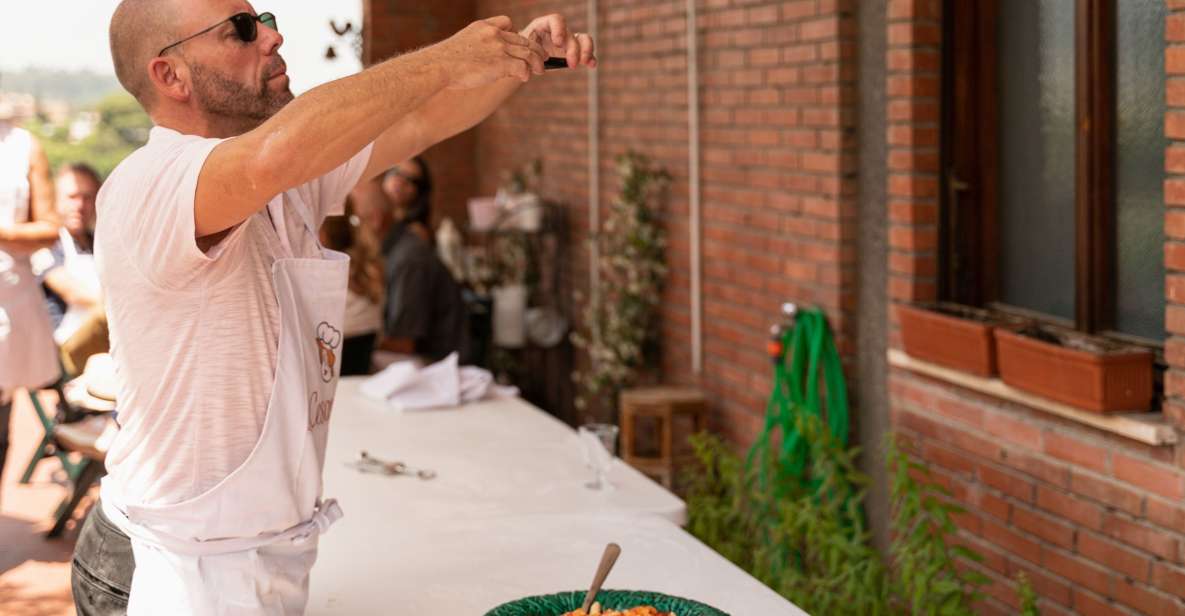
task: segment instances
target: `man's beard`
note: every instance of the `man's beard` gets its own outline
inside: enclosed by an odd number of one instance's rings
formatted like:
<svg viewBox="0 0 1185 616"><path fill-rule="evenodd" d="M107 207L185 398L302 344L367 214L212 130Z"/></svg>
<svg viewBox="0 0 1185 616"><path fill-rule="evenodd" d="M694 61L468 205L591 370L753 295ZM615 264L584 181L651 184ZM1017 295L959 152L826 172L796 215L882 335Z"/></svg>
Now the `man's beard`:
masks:
<svg viewBox="0 0 1185 616"><path fill-rule="evenodd" d="M211 120L234 134L242 134L258 126L275 114L294 98L289 87L275 92L268 87L267 78L276 74L284 64L277 58L264 73L265 77L254 89L232 79L213 68L195 63L191 64L194 94L199 105L211 116Z"/></svg>

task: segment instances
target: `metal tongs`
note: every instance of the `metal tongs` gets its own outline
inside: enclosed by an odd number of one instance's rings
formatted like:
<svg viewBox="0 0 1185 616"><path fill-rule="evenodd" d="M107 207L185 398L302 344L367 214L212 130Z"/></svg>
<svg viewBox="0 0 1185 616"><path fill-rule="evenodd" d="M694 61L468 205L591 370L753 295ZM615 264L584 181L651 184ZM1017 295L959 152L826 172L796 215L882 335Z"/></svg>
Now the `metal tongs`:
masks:
<svg viewBox="0 0 1185 616"><path fill-rule="evenodd" d="M361 472L381 474L392 476L399 475L415 476L422 480L430 480L436 478L436 472L428 469L418 469L410 467L402 462L388 462L371 456L364 450L359 453L358 459L345 464Z"/></svg>

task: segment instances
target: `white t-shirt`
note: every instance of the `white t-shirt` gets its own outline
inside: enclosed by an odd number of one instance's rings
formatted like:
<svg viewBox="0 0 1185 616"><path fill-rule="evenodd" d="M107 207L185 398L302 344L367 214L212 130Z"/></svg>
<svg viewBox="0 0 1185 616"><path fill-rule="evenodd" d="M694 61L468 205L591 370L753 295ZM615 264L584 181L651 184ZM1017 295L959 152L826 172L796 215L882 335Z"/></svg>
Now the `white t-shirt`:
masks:
<svg viewBox="0 0 1185 616"><path fill-rule="evenodd" d="M111 352L119 373L118 434L107 455L107 491L126 504L162 505L184 501L210 489L244 462L261 434L276 366L280 314L270 270L285 253L267 207L260 210L230 232L217 246L203 254L195 242L194 199L199 174L210 152L221 142L155 127L147 144L121 163L101 189L97 202L96 257L109 321ZM283 193L284 228L280 230L299 257L319 257L316 238L305 229L297 210L309 211L318 227L326 216L340 214L347 194L359 180L371 156L369 146L343 166L311 182Z"/></svg>

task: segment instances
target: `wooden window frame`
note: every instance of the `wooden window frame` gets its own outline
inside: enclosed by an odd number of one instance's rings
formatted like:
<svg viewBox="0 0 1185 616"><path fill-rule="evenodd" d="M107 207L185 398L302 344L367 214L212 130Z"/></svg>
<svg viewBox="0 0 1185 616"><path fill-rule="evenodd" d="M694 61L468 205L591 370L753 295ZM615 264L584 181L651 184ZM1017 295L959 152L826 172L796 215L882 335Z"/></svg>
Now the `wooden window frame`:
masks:
<svg viewBox="0 0 1185 616"><path fill-rule="evenodd" d="M938 295L942 300L998 310L1162 351L1164 342L1116 333L1116 168L1116 0L1075 0L1075 319L1071 322L1000 303L1000 239L998 197L998 103L996 98L998 1L994 0L945 0L943 16L944 49L942 67L941 193Z"/></svg>

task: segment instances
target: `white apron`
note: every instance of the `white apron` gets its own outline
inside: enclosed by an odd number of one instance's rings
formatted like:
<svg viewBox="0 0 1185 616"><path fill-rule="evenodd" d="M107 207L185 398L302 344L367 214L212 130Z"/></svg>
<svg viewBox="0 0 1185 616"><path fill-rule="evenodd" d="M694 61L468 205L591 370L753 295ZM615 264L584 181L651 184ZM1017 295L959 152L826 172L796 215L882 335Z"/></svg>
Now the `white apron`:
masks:
<svg viewBox="0 0 1185 616"><path fill-rule="evenodd" d="M105 514L131 537L135 563L128 613L132 615L187 614L214 615L301 614L307 601L308 575L315 560L318 536L342 515L334 500L321 501L322 476L328 424L340 368L341 332L350 258L344 254L322 249L323 258L295 258L283 231L279 232L288 253L271 268L281 318L276 370L261 436L247 460L214 488L189 500L168 506L141 506L117 503L105 490L101 496ZM284 230L282 201L278 199L268 206L277 229ZM314 232L305 212L300 212L308 232Z"/></svg>
<svg viewBox="0 0 1185 616"><path fill-rule="evenodd" d="M0 241L0 402L16 388L36 388L52 383L61 375L58 358L52 335L52 328L40 283L33 274L30 259L33 250ZM32 138L27 132L0 121L0 228L29 221L30 187L28 179Z"/></svg>
<svg viewBox="0 0 1185 616"><path fill-rule="evenodd" d="M100 291L97 265L93 255L80 253L72 235L63 227L60 231L60 242L63 253L63 266L76 284L84 285L89 293L96 296ZM59 346L63 344L80 329L89 317L90 309L77 305L69 305L53 335L54 340Z"/></svg>

